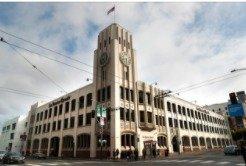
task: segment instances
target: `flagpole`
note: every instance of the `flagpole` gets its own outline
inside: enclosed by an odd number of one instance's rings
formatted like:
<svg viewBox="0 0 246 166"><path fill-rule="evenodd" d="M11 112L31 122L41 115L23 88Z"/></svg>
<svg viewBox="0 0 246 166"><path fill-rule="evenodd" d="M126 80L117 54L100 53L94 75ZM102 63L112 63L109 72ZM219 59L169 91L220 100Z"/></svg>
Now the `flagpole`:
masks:
<svg viewBox="0 0 246 166"><path fill-rule="evenodd" d="M114 24L115 22L115 9L116 11L115 7L115 3L114 6Z"/></svg>

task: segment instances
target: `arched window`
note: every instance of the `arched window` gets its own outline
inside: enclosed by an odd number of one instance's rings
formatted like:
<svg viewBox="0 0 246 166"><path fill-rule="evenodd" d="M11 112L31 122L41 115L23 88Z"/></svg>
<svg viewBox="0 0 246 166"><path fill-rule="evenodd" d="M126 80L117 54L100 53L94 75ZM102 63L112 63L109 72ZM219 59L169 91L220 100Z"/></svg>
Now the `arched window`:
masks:
<svg viewBox="0 0 246 166"><path fill-rule="evenodd" d="M197 137L193 137L191 138L192 140L192 146L198 146L198 141Z"/></svg>
<svg viewBox="0 0 246 166"><path fill-rule="evenodd" d="M104 136L103 134L102 141L103 139L102 143L102 147L110 147L110 135L106 134ZM97 138L97 147L100 147L101 145L101 140L100 142L101 138L101 135L98 135Z"/></svg>
<svg viewBox="0 0 246 166"><path fill-rule="evenodd" d="M63 149L73 149L74 143L74 141L73 136L64 136L63 139Z"/></svg>
<svg viewBox="0 0 246 166"><path fill-rule="evenodd" d="M35 139L33 142L33 149L38 149L39 147L39 139Z"/></svg>
<svg viewBox="0 0 246 166"><path fill-rule="evenodd" d="M183 136L182 138L182 142L183 146L190 146L190 141L188 136Z"/></svg>
<svg viewBox="0 0 246 166"><path fill-rule="evenodd" d="M88 134L81 134L77 136L77 148L80 149L86 149L90 147L90 135Z"/></svg>
<svg viewBox="0 0 246 166"><path fill-rule="evenodd" d="M49 142L48 138L43 138L41 141L41 149L47 149L48 147L48 140Z"/></svg>
<svg viewBox="0 0 246 166"><path fill-rule="evenodd" d="M200 146L205 146L205 139L202 137L199 138Z"/></svg>
<svg viewBox="0 0 246 166"><path fill-rule="evenodd" d="M166 146L166 137L162 136L158 136L157 138L157 142L159 147L163 147Z"/></svg>
<svg viewBox="0 0 246 166"><path fill-rule="evenodd" d="M127 146L131 147L131 146L135 147L135 135L133 134L128 133L130 134L122 134L121 137L121 146Z"/></svg>

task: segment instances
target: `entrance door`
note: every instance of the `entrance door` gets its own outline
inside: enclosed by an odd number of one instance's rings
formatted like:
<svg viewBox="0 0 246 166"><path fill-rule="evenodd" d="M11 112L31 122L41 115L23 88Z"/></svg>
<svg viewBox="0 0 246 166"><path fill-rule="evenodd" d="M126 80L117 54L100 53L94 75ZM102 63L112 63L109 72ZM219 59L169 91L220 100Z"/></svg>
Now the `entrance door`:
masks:
<svg viewBox="0 0 246 166"><path fill-rule="evenodd" d="M51 144L50 155L56 157L58 157L59 153L59 144L60 140L59 137L53 137L51 140Z"/></svg>
<svg viewBox="0 0 246 166"><path fill-rule="evenodd" d="M172 140L173 151L176 152L180 151L179 150L178 145L178 141L176 136L174 136Z"/></svg>

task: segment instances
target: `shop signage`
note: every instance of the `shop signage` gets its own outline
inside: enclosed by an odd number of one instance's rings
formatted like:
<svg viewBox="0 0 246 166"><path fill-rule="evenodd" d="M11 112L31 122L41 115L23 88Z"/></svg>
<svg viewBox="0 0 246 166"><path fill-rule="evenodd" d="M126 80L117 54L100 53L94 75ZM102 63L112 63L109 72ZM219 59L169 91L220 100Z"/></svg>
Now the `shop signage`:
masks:
<svg viewBox="0 0 246 166"><path fill-rule="evenodd" d="M70 99L70 96L66 96L68 97L62 97L60 100L56 101L53 102L49 104L49 108L50 107L57 105L66 101Z"/></svg>

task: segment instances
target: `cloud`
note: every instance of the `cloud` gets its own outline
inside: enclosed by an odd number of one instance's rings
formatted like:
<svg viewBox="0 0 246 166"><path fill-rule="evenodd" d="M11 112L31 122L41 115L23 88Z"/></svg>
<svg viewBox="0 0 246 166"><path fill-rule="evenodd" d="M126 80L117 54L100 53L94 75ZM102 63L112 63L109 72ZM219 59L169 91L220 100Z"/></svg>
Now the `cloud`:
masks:
<svg viewBox="0 0 246 166"><path fill-rule="evenodd" d="M151 83L157 81L160 88L174 90L223 74L236 67L245 67L246 62L245 53L246 44L245 33L246 7L245 3L116 3L116 22L126 28L133 34L134 48L137 52L138 68L139 79ZM93 65L93 53L97 46L97 36L98 32L113 22L113 14L107 16L106 11L112 7L113 3L0 3L0 24L0 28L12 33L63 53L89 64ZM6 45L0 44L0 86L6 86L12 88L40 93L50 96L61 96L60 90L36 71ZM20 52L69 92L87 84L86 78L92 78L91 74L75 70L68 67L27 52ZM181 97L191 101L197 100L198 104L208 104L227 101L229 91L245 90L246 77L242 76L179 94ZM31 104L41 99L12 94L0 91L0 119L4 119L27 113ZM92 71L91 67L72 62L60 56L15 39L0 32L0 35L9 41L43 54L87 70Z"/></svg>

